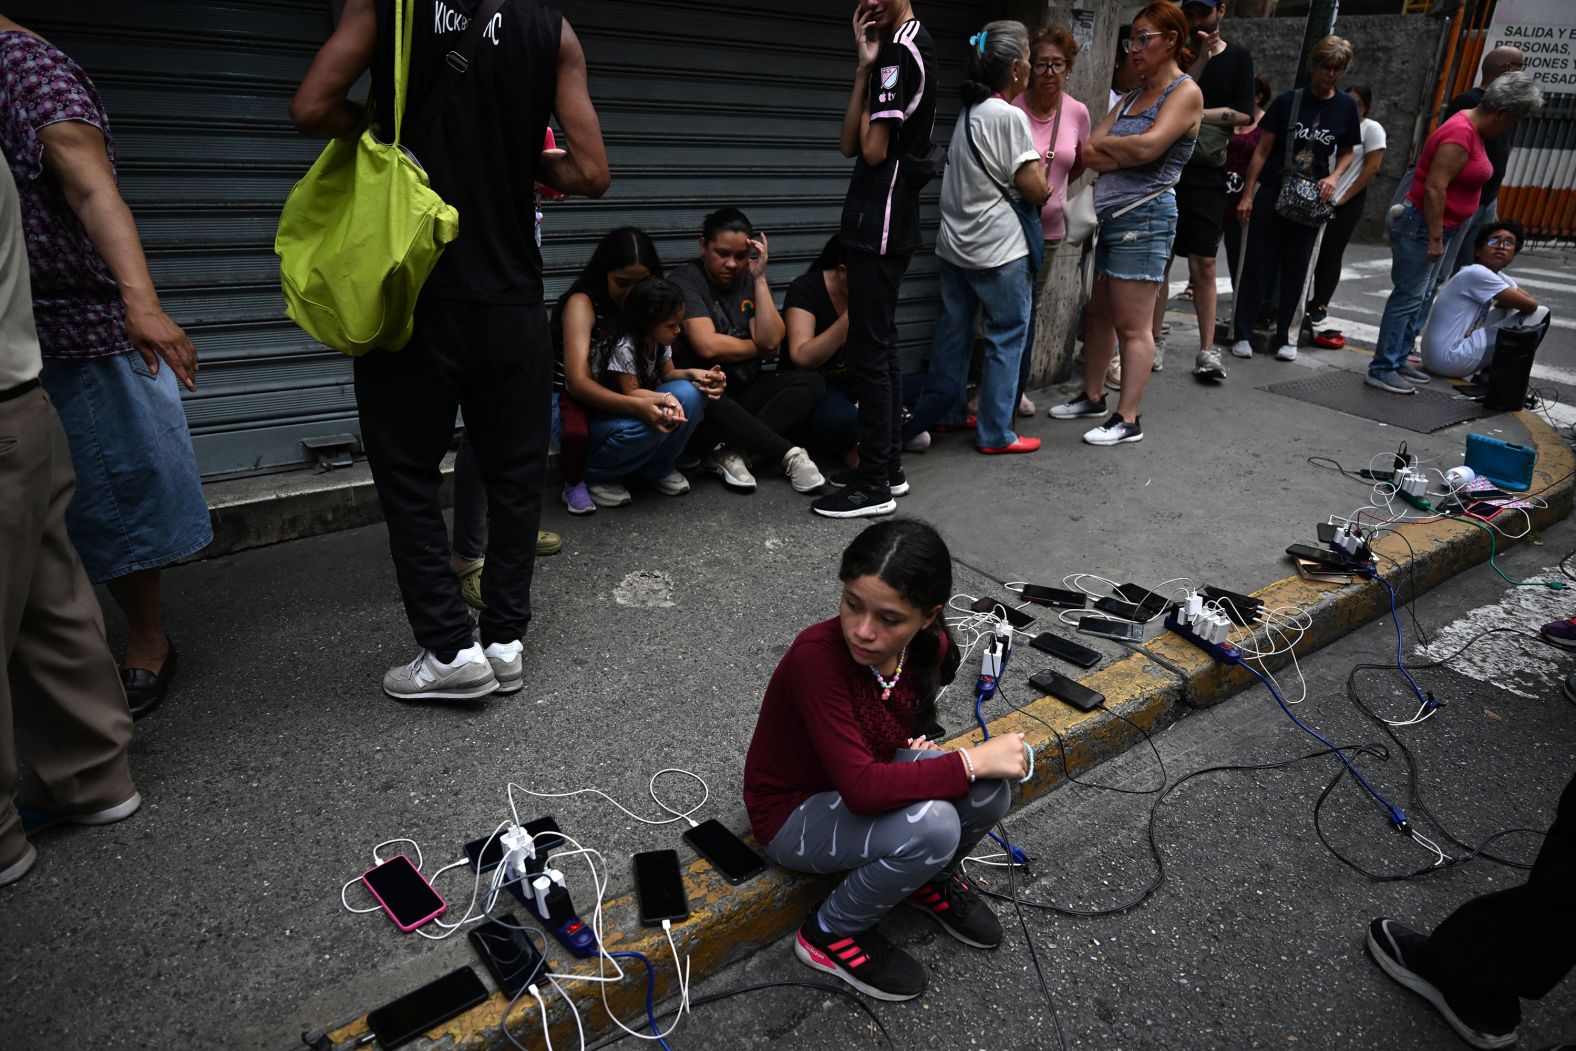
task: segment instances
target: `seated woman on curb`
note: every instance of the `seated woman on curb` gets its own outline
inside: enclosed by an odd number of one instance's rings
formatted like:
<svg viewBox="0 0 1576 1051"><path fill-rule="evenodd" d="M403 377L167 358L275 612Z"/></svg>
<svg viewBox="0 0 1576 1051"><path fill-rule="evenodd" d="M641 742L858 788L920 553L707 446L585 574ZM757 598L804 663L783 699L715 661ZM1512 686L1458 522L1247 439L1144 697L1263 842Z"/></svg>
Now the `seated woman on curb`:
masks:
<svg viewBox="0 0 1576 1051"><path fill-rule="evenodd" d="M944 751L919 733L933 722L936 697L958 669L959 654L940 618L952 584L950 551L932 526L898 518L867 527L844 551L839 575L842 585L838 616L803 630L780 662L768 686L744 768L744 798L755 836L773 862L798 871L848 874L801 926L794 950L799 960L881 1000L908 1000L922 993L927 980L919 963L880 934L875 925L898 903L923 911L965 945L989 949L1000 944L1003 930L991 910L958 873L961 861L1011 806L1010 781L1026 776L1027 758L1022 733L1004 733L976 746Z"/></svg>
<svg viewBox="0 0 1576 1051"><path fill-rule="evenodd" d="M840 454L851 452L857 441L858 411L844 350L848 328L848 292L844 250L840 234L833 234L809 269L791 283L785 297L783 314L786 327L789 364L795 369L817 371L826 384L826 392L805 428L815 449ZM901 435L905 452L921 452L930 446L929 429L958 397L957 383L946 377L921 372L905 374L903 381L904 422Z"/></svg>

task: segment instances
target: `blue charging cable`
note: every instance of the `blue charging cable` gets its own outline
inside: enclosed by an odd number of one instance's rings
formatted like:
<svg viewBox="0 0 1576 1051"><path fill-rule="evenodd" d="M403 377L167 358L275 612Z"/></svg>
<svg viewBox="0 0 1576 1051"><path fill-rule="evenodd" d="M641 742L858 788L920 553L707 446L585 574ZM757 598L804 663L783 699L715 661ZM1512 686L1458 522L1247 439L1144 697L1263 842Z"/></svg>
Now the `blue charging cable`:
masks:
<svg viewBox="0 0 1576 1051"><path fill-rule="evenodd" d="M645 1005L648 1022L660 1046L666 1051L673 1051L662 1035L654 1010L654 990L655 982L653 965L645 955L636 951L621 951L608 954L615 958L637 959L644 965L647 973L647 984Z"/></svg>

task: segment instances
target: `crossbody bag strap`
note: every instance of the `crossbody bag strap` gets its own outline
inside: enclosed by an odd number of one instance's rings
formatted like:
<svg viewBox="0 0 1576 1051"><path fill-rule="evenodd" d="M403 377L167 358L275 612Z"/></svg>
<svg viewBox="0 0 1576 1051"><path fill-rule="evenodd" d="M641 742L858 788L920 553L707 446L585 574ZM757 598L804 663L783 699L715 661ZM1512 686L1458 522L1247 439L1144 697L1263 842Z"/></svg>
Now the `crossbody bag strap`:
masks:
<svg viewBox="0 0 1576 1051"><path fill-rule="evenodd" d="M972 133L971 121L972 107L966 107L961 118L963 122L968 146L975 161L980 169L1010 204L1013 202L1005 187L990 171L986 165L984 159L975 142Z"/></svg>
<svg viewBox="0 0 1576 1051"><path fill-rule="evenodd" d="M506 0L481 0L459 44L445 55L444 64L436 81L429 90L409 125L410 134L419 137L435 120L447 98L468 69L476 53L484 33Z"/></svg>

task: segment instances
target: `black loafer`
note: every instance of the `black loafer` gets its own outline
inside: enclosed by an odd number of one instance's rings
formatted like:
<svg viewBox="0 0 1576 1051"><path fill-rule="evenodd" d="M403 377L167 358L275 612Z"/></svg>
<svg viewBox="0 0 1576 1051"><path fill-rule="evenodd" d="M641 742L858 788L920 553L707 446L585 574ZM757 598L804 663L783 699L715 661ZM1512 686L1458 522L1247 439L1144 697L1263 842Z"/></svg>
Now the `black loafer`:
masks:
<svg viewBox="0 0 1576 1051"><path fill-rule="evenodd" d="M177 652L174 643L170 639L167 654L161 669L157 674L141 668L123 668L120 673L131 714L135 720L149 713L164 699L175 676L177 668Z"/></svg>

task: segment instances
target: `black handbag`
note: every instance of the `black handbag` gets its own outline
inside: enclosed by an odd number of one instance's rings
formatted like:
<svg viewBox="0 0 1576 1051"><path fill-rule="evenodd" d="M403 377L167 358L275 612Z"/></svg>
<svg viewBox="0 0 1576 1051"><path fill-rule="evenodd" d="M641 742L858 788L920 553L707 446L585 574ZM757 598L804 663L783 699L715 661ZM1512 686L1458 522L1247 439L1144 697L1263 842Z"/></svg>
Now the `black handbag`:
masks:
<svg viewBox="0 0 1576 1051"><path fill-rule="evenodd" d="M1283 218L1304 226L1318 227L1329 221L1333 215L1334 203L1321 198L1319 180L1294 171L1292 167L1296 140L1291 128L1300 112L1301 88L1294 92L1287 124L1287 141L1282 173L1281 187L1275 203L1275 210Z"/></svg>
<svg viewBox="0 0 1576 1051"><path fill-rule="evenodd" d="M997 187L1003 199L1019 219L1028 248L1028 263L1031 275L1037 274L1044 262L1044 237L1039 208L1026 201L1014 199L1008 192L1006 187L994 178L986 166L984 160L973 139L970 118L972 107L965 109L960 119L963 123L968 145L976 163L989 180Z"/></svg>

